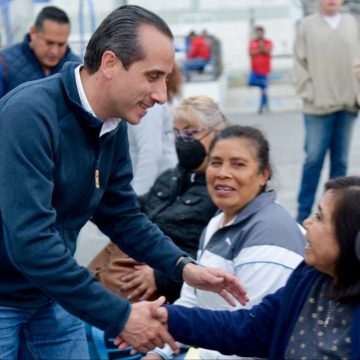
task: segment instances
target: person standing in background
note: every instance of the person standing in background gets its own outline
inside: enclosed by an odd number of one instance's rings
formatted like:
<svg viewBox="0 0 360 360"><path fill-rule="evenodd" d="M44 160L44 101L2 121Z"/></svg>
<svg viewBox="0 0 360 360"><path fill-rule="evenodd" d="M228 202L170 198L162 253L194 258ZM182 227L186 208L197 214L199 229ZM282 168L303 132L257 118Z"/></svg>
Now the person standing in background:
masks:
<svg viewBox="0 0 360 360"><path fill-rule="evenodd" d="M27 81L36 80L57 73L66 61L72 61L81 62L80 58L73 53L68 45L68 39L70 32L70 21L66 13L62 10L53 6L49 6L43 8L38 15L33 26L31 26L29 33L26 34L22 43L16 44L0 52L0 97L1 97L17 86Z"/></svg>
<svg viewBox="0 0 360 360"><path fill-rule="evenodd" d="M269 110L268 92L268 76L271 71L271 53L273 46L272 41L264 37L265 29L261 26L255 26L255 33L256 37L250 41L248 50L251 60L251 72L248 81L248 86L258 86L261 90L261 94L259 107L258 112L260 114L264 112L264 110Z"/></svg>
<svg viewBox="0 0 360 360"><path fill-rule="evenodd" d="M146 194L154 183L158 175L169 168L174 168L178 162L175 150L174 142L169 138L168 133L172 131L173 125L174 115L171 107L175 98L180 96L181 92L181 86L183 81L181 72L178 66L174 64L173 70L167 81L167 90L168 102L163 104L156 104L151 108L147 112L139 124L128 126L129 150L133 167L134 177L132 181L132 185L135 191L138 196Z"/></svg>
<svg viewBox="0 0 360 360"><path fill-rule="evenodd" d="M301 182L298 197L297 221L301 223L311 213L325 157L328 151L330 156L329 178L333 178L347 174L348 157L353 127L357 115L356 98L358 91L358 84L353 71L353 65L359 50L360 38L360 30L356 19L350 14L340 12L343 0L318 0L319 11L303 19L299 26L294 46L295 76L297 92L303 102L303 107L305 130L305 160L303 165Z"/></svg>

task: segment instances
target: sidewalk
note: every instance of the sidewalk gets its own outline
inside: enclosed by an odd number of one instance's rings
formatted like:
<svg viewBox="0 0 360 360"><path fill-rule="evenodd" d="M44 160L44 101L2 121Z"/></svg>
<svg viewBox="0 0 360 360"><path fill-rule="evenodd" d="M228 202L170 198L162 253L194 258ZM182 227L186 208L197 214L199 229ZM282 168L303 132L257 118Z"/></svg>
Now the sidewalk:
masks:
<svg viewBox="0 0 360 360"><path fill-rule="evenodd" d="M260 89L257 87L250 87L242 83L229 82L224 74L216 80L210 81L186 82L183 87L182 95L184 98L192 96L206 95L210 97L219 104L222 110L242 114L251 114L256 113L259 106L260 98ZM297 112L301 111L301 99L296 95L294 85L290 82L286 83L272 82L269 87L269 103L271 112L276 113L293 111Z"/></svg>
<svg viewBox="0 0 360 360"><path fill-rule="evenodd" d="M240 86L236 87L228 87L225 99L223 106L224 110L234 113L248 113L252 114L256 112L259 106L260 89L255 87ZM271 84L269 88L269 103L271 112L274 113L294 111L301 111L301 101L296 94L293 84Z"/></svg>

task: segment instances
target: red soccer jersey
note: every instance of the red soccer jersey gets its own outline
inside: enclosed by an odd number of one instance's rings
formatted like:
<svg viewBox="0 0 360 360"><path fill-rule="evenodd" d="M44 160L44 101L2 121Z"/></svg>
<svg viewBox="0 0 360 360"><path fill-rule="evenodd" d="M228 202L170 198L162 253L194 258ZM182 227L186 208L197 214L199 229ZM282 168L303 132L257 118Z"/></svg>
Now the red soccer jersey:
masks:
<svg viewBox="0 0 360 360"><path fill-rule="evenodd" d="M253 55L251 55L251 70L257 74L262 75L268 75L271 71L271 56L270 52L268 53L261 53ZM249 52L260 49L260 46L259 40L254 39L250 41L249 46ZM263 41L264 47L270 51L271 51L273 46L271 41L267 39L265 39L260 41Z"/></svg>

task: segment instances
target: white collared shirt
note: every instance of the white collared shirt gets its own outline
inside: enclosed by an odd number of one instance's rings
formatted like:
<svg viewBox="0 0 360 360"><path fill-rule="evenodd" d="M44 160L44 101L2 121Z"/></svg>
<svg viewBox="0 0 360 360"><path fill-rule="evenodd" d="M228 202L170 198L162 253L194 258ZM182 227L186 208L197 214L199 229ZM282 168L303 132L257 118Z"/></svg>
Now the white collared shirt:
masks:
<svg viewBox="0 0 360 360"><path fill-rule="evenodd" d="M338 13L332 16L322 16L332 29L336 29L338 26L340 22L341 18L341 13Z"/></svg>
<svg viewBox="0 0 360 360"><path fill-rule="evenodd" d="M83 109L90 113L94 116L98 118L92 108L87 98L81 81L80 72L82 65L80 65L75 68L75 76L76 84L80 99ZM103 124L100 132L99 137L115 129L118 125L121 120L122 119L114 119L116 118L112 119L103 120Z"/></svg>

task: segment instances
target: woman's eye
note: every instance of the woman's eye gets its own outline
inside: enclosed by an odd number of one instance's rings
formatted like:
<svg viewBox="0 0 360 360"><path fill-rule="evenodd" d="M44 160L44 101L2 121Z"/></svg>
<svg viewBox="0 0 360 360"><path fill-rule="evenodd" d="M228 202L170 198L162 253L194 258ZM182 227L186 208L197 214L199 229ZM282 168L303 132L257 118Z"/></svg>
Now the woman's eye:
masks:
<svg viewBox="0 0 360 360"><path fill-rule="evenodd" d="M214 166L218 166L222 164L218 161L210 161L209 165Z"/></svg>

